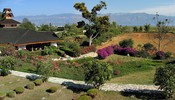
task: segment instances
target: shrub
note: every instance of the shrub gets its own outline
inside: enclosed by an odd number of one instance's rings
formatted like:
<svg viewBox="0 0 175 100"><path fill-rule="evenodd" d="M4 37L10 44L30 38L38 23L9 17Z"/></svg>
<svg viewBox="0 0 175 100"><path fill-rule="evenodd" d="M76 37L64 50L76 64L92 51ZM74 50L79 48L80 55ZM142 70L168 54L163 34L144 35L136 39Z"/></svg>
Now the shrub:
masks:
<svg viewBox="0 0 175 100"><path fill-rule="evenodd" d="M39 86L43 83L42 79L36 79L34 82L35 86Z"/></svg>
<svg viewBox="0 0 175 100"><path fill-rule="evenodd" d="M11 73L10 72L8 69L1 69L0 72L0 76L6 76Z"/></svg>
<svg viewBox="0 0 175 100"><path fill-rule="evenodd" d="M51 87L46 91L50 93L55 93L58 89L58 87L56 86L52 86L54 87Z"/></svg>
<svg viewBox="0 0 175 100"><path fill-rule="evenodd" d="M143 44L145 45L143 46L146 51L151 50L154 46L150 43L145 43L147 44Z"/></svg>
<svg viewBox="0 0 175 100"><path fill-rule="evenodd" d="M92 84L95 88L99 88L100 86L100 85L104 84L106 80L110 80L111 78L111 77L113 70L111 66L112 65L107 64L109 63L98 61L100 60L93 60L95 61L91 61L87 62L84 66L85 66L84 72L85 70L85 79L84 79L87 84Z"/></svg>
<svg viewBox="0 0 175 100"><path fill-rule="evenodd" d="M105 49L104 47L103 49L101 49L97 51L99 58L104 59L108 56L109 56L106 50Z"/></svg>
<svg viewBox="0 0 175 100"><path fill-rule="evenodd" d="M108 53L108 55L114 54L114 50L112 46L109 46L105 48L107 53Z"/></svg>
<svg viewBox="0 0 175 100"><path fill-rule="evenodd" d="M114 53L121 55L128 55L129 54L131 56L136 56L137 55L137 51L134 49L129 47L125 48L120 47L116 46L118 47L114 47Z"/></svg>
<svg viewBox="0 0 175 100"><path fill-rule="evenodd" d="M6 96L6 93L4 93L0 92L0 100L4 100Z"/></svg>
<svg viewBox="0 0 175 100"><path fill-rule="evenodd" d="M114 75L120 75L120 70L116 70L114 73Z"/></svg>
<svg viewBox="0 0 175 100"><path fill-rule="evenodd" d="M11 98L14 98L16 96L16 92L15 91L11 91L7 93L7 96Z"/></svg>
<svg viewBox="0 0 175 100"><path fill-rule="evenodd" d="M86 95L82 95L77 99L80 100L92 100L92 98L90 96Z"/></svg>
<svg viewBox="0 0 175 100"><path fill-rule="evenodd" d="M95 97L98 93L98 89L90 89L87 91L87 95L91 96L92 98L96 98Z"/></svg>
<svg viewBox="0 0 175 100"><path fill-rule="evenodd" d="M165 57L165 53L162 51L158 51L157 53L156 51L155 58L156 59L164 59Z"/></svg>
<svg viewBox="0 0 175 100"><path fill-rule="evenodd" d="M175 97L175 73L174 75L175 69L175 65L173 64L169 64L164 67L157 68L156 71L154 81L155 85L159 85L159 89L162 89L167 97L170 98Z"/></svg>
<svg viewBox="0 0 175 100"><path fill-rule="evenodd" d="M145 50L140 50L142 51L137 51L137 56L139 57L148 58L152 56Z"/></svg>
<svg viewBox="0 0 175 100"><path fill-rule="evenodd" d="M165 58L170 58L172 54L171 52L165 52Z"/></svg>
<svg viewBox="0 0 175 100"><path fill-rule="evenodd" d="M15 47L12 45L6 44L8 45L2 45L4 46L0 47L1 55L4 56L9 56L17 54L16 53Z"/></svg>
<svg viewBox="0 0 175 100"><path fill-rule="evenodd" d="M17 93L15 94L20 94L24 92L24 87L18 87L13 90Z"/></svg>
<svg viewBox="0 0 175 100"><path fill-rule="evenodd" d="M46 55L55 55L56 53L56 51L58 48L54 46L46 46L45 46L43 51L42 49L41 55L45 56Z"/></svg>
<svg viewBox="0 0 175 100"><path fill-rule="evenodd" d="M28 89L34 89L35 84L33 83L29 83L31 84L27 84L25 87Z"/></svg>
<svg viewBox="0 0 175 100"><path fill-rule="evenodd" d="M121 41L120 40L119 45L124 48L129 47L131 47L132 49L134 42L132 39L125 39Z"/></svg>
<svg viewBox="0 0 175 100"><path fill-rule="evenodd" d="M7 58L6 56L3 60L2 58L1 65L4 69L12 69L13 71L15 64L16 66L17 62L16 58L9 56Z"/></svg>

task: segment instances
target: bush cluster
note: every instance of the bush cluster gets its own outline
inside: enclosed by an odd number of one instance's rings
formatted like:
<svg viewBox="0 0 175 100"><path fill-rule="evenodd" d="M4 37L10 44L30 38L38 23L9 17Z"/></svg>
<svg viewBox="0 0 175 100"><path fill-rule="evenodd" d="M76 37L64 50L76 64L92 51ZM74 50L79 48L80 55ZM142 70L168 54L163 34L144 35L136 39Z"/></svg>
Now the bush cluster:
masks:
<svg viewBox="0 0 175 100"><path fill-rule="evenodd" d="M4 100L6 96L6 93L4 93L0 92L0 100Z"/></svg>
<svg viewBox="0 0 175 100"><path fill-rule="evenodd" d="M82 95L77 99L80 100L92 100L91 96L86 95Z"/></svg>
<svg viewBox="0 0 175 100"><path fill-rule="evenodd" d="M128 47L132 48L134 43L135 42L131 39L125 39L119 42L120 47L124 48Z"/></svg>
<svg viewBox="0 0 175 100"><path fill-rule="evenodd" d="M36 79L34 82L35 86L39 86L43 83L42 79Z"/></svg>
<svg viewBox="0 0 175 100"><path fill-rule="evenodd" d="M16 92L15 91L11 91L7 93L7 96L11 98L14 98L16 96Z"/></svg>
<svg viewBox="0 0 175 100"><path fill-rule="evenodd" d="M0 76L6 76L11 73L10 72L8 69L1 69L0 72Z"/></svg>
<svg viewBox="0 0 175 100"><path fill-rule="evenodd" d="M31 84L27 84L25 87L25 88L30 89L34 89L35 84L33 83L29 83Z"/></svg>
<svg viewBox="0 0 175 100"><path fill-rule="evenodd" d="M87 91L87 95L92 96L90 97L95 98L95 95L96 97L98 93L98 89L90 89Z"/></svg>
<svg viewBox="0 0 175 100"><path fill-rule="evenodd" d="M125 47L125 48L119 46L115 46L114 48L114 52L115 54L124 55L128 55L129 54L131 56L136 56L137 55L137 51L134 49L129 47Z"/></svg>
<svg viewBox="0 0 175 100"><path fill-rule="evenodd" d="M114 51L113 46L110 46L100 49L97 51L99 58L104 59L110 55L114 53Z"/></svg>
<svg viewBox="0 0 175 100"><path fill-rule="evenodd" d="M24 92L24 87L18 87L13 90L17 93L15 94L20 94Z"/></svg>
<svg viewBox="0 0 175 100"><path fill-rule="evenodd" d="M52 86L54 87L51 87L46 91L50 93L55 93L58 89L58 87L56 86Z"/></svg>

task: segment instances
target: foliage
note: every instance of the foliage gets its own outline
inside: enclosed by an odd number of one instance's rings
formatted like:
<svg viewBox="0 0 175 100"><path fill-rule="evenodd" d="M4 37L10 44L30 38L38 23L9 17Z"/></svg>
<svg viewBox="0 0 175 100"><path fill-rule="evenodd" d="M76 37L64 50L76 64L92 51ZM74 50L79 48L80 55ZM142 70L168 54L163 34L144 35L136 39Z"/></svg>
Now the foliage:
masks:
<svg viewBox="0 0 175 100"><path fill-rule="evenodd" d="M30 89L34 89L35 84L34 83L30 83L26 85L25 88Z"/></svg>
<svg viewBox="0 0 175 100"><path fill-rule="evenodd" d="M97 51L99 58L104 59L108 56L114 53L114 50L112 46L110 46L100 49Z"/></svg>
<svg viewBox="0 0 175 100"><path fill-rule="evenodd" d="M155 59L165 59L165 53L162 51L157 51L155 55Z"/></svg>
<svg viewBox="0 0 175 100"><path fill-rule="evenodd" d="M114 52L115 54L124 55L136 56L137 55L137 51L134 49L129 47L125 47L125 48L119 46L115 46L114 48Z"/></svg>
<svg viewBox="0 0 175 100"><path fill-rule="evenodd" d="M36 30L35 25L32 23L26 18L25 17L19 27L20 28L30 30Z"/></svg>
<svg viewBox="0 0 175 100"><path fill-rule="evenodd" d="M35 86L39 86L43 83L42 79L36 79L34 82Z"/></svg>
<svg viewBox="0 0 175 100"><path fill-rule="evenodd" d="M99 61L100 60L93 60L95 61L90 61L88 62L84 65L85 69L85 82L89 84L92 84L95 88L99 88L100 86L100 85L104 84L106 80L110 80L111 78L112 73L113 69L112 68L108 63Z"/></svg>
<svg viewBox="0 0 175 100"><path fill-rule="evenodd" d="M1 69L0 72L0 76L6 76L11 73L10 72L8 69Z"/></svg>
<svg viewBox="0 0 175 100"><path fill-rule="evenodd" d="M46 46L45 45L44 50L42 50L41 54L42 56L49 55L58 55L63 56L64 54L64 52L60 50L58 50L60 49L54 46Z"/></svg>
<svg viewBox="0 0 175 100"><path fill-rule="evenodd" d="M170 58L172 54L171 52L165 52L165 58Z"/></svg>
<svg viewBox="0 0 175 100"><path fill-rule="evenodd" d="M85 34L89 39L89 45L91 45L93 40L97 38L97 37L101 35L105 32L107 32L109 25L110 25L109 18L108 16L97 16L97 12L103 9L104 8L106 8L106 3L102 1L101 0L100 4L98 4L95 6L93 8L90 13L85 5L85 3L76 3L74 6L75 9L80 11L81 13L82 11L82 17L86 19L88 21L89 21L90 24L87 24L83 21L78 22L78 27L83 27L83 25L85 30L86 30Z"/></svg>
<svg viewBox="0 0 175 100"><path fill-rule="evenodd" d="M15 91L11 91L7 93L7 97L14 98L16 96L16 92Z"/></svg>
<svg viewBox="0 0 175 100"><path fill-rule="evenodd" d="M139 30L137 26L134 26L133 28L133 32L138 32Z"/></svg>
<svg viewBox="0 0 175 100"><path fill-rule="evenodd" d="M90 96L86 95L82 95L77 99L80 100L92 100L92 98Z"/></svg>
<svg viewBox="0 0 175 100"><path fill-rule="evenodd" d="M132 49L134 42L132 39L125 39L121 41L120 40L119 45L124 48L127 47L131 47Z"/></svg>
<svg viewBox="0 0 175 100"><path fill-rule="evenodd" d="M51 87L46 91L50 93L55 93L58 89L58 87L57 86L53 86Z"/></svg>
<svg viewBox="0 0 175 100"><path fill-rule="evenodd" d="M153 44L149 43L145 43L147 44L143 44L145 45L143 46L146 51L150 50L154 47Z"/></svg>
<svg viewBox="0 0 175 100"><path fill-rule="evenodd" d="M36 28L38 28L38 31L56 31L57 29L58 28L54 26L50 23L48 24L43 24Z"/></svg>
<svg viewBox="0 0 175 100"><path fill-rule="evenodd" d="M5 56L11 56L16 54L16 50L14 46L9 44L5 44L7 45L0 46L1 55L0 53L0 55Z"/></svg>
<svg viewBox="0 0 175 100"><path fill-rule="evenodd" d="M3 69L7 69L14 70L14 68L17 63L17 62L16 58L9 56L5 57L5 58L1 60L1 65Z"/></svg>
<svg viewBox="0 0 175 100"><path fill-rule="evenodd" d="M144 24L144 31L146 32L150 32L150 24L146 24L145 26Z"/></svg>
<svg viewBox="0 0 175 100"><path fill-rule="evenodd" d="M15 94L20 94L24 92L24 87L18 87L13 90L17 93Z"/></svg>
<svg viewBox="0 0 175 100"><path fill-rule="evenodd" d="M98 89L90 89L87 91L87 95L92 96L90 97L95 98L95 95L96 97L98 93Z"/></svg>
<svg viewBox="0 0 175 100"><path fill-rule="evenodd" d="M166 65L165 67L161 67L157 68L155 75L154 81L155 85L159 85L159 88L163 90L164 90L165 94L168 98L171 98L175 96L174 93L175 95L175 73L174 75L175 69L175 65L171 64Z"/></svg>

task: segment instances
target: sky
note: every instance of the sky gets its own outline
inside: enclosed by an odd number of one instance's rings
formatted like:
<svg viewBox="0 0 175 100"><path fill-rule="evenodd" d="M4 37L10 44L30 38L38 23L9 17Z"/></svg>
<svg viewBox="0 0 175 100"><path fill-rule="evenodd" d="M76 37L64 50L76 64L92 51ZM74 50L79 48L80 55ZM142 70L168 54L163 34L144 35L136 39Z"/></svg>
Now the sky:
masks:
<svg viewBox="0 0 175 100"><path fill-rule="evenodd" d="M101 0L0 0L0 9L2 12L3 8L11 8L14 15L17 16L26 16L45 15L49 15L65 13L77 13L75 14L81 13L74 9L73 5L78 2L84 2L90 11L96 4L98 4ZM175 0L102 0L104 1L105 1L107 5L107 9L105 11L105 9L99 12L102 13L141 13L156 14L157 11L160 15L173 16L175 16Z"/></svg>

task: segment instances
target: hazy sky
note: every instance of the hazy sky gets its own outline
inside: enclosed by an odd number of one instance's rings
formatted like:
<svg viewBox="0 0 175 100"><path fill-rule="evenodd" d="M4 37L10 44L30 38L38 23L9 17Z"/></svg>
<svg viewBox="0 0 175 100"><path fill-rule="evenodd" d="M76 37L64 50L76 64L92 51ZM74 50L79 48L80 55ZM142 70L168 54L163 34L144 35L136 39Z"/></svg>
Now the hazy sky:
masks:
<svg viewBox="0 0 175 100"><path fill-rule="evenodd" d="M76 2L85 2L90 11L94 5L98 4L101 0L0 0L0 9L2 12L3 8L11 8L15 16L28 15L48 15L64 13L80 13L74 9L73 6ZM175 16L175 0L102 0L105 1L107 4L107 10L103 10L99 13L120 13L143 12L151 14L155 14L157 12L162 15Z"/></svg>

